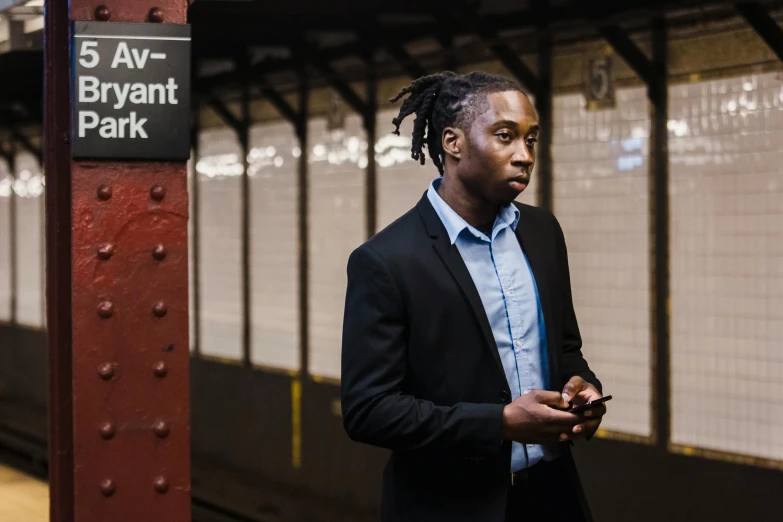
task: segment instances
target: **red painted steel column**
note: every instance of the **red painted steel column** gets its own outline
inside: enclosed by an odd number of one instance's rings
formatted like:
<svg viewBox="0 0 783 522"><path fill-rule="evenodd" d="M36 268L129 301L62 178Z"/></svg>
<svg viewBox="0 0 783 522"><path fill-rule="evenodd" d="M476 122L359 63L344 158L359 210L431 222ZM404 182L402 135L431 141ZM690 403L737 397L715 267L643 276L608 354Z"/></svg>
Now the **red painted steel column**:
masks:
<svg viewBox="0 0 783 522"><path fill-rule="evenodd" d="M187 187L185 162L92 162L70 160L70 22L77 20L106 20L113 22L186 23L187 0L117 0L104 2L73 0L49 2L46 15L45 162L47 181L47 283L50 365L50 438L51 520L55 522L190 522L190 514Z"/></svg>

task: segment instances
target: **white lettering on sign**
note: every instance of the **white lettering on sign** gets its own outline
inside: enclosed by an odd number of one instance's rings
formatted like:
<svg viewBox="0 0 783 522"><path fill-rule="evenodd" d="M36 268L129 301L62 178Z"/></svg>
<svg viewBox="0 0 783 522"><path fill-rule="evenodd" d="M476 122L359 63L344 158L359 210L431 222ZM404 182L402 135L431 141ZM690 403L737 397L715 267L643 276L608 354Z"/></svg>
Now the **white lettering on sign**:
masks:
<svg viewBox="0 0 783 522"><path fill-rule="evenodd" d="M97 52L94 48L98 45L96 41L84 41L81 47L80 55L81 57L79 61L81 65L87 68L92 68L96 66L99 62L99 56Z"/></svg>
<svg viewBox="0 0 783 522"><path fill-rule="evenodd" d="M175 105L179 103L176 94L178 86L173 78L168 78L167 84L152 83L154 84L101 82L95 76L79 76L78 102L94 103L100 101L100 103L113 103L114 109L122 109L128 101L133 104L170 104ZM110 93L114 94L110 101Z"/></svg>
<svg viewBox="0 0 783 522"><path fill-rule="evenodd" d="M78 77L77 100L81 103L91 103L110 104L113 109L120 110L129 105L176 105L180 102L177 97L178 85L173 77L168 77L167 83L113 82L101 81L98 77L90 75L82 75ZM135 111L130 111L126 117L104 116L93 110L78 110L78 136L84 138L91 131L106 139L131 138L147 139L148 135L144 127L148 119L139 117ZM150 49L140 46L130 45L125 41L120 41L114 53L111 64L112 69L123 68L143 71L150 60L166 60L166 53L151 53ZM80 41L79 56L79 65L89 69L96 68L101 59L97 40Z"/></svg>
<svg viewBox="0 0 783 522"><path fill-rule="evenodd" d="M131 49L130 50L126 42L121 42L118 46L110 68L117 68L118 65L123 64L130 69L138 68L139 69L143 69L146 63L150 53L149 49L140 50L135 48Z"/></svg>
<svg viewBox="0 0 783 522"><path fill-rule="evenodd" d="M99 122L99 118L98 114L92 111L79 111L79 118L78 131L80 138L85 138L87 129L92 129L97 127Z"/></svg>
<svg viewBox="0 0 783 522"><path fill-rule="evenodd" d="M79 123L78 127L79 137L85 137L87 134L87 130L94 129L100 125L99 134L102 138L138 138L147 139L148 136L144 128L147 118L137 119L137 114L133 111L130 112L129 118L121 118L105 117L100 119L98 113L91 111L79 111ZM126 127L129 129L126 134Z"/></svg>

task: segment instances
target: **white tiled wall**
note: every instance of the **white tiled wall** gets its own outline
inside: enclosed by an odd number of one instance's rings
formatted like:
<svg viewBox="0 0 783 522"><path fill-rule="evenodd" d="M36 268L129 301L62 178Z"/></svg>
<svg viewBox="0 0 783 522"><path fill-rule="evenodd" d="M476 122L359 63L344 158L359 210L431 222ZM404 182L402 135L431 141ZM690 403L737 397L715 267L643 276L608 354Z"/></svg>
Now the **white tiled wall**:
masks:
<svg viewBox="0 0 783 522"><path fill-rule="evenodd" d="M250 203L251 221L250 226L251 314L252 332L251 361L256 364L293 370L300 369L299 352L298 218L297 213L298 159L301 153L293 127L286 122L252 127L250 137Z"/></svg>
<svg viewBox="0 0 783 522"><path fill-rule="evenodd" d="M672 439L674 443L783 460L783 398L778 387L783 378L783 155L783 87L780 74L771 73L674 86L670 88L671 226L671 333Z"/></svg>
<svg viewBox="0 0 783 522"><path fill-rule="evenodd" d="M646 93L643 88L618 90L616 108L597 112L587 112L582 94L554 97L553 170L554 209L564 231L568 250L574 305L583 340L583 353L603 384L605 393L614 395L601 428L644 436L651 435L651 377L648 215L648 143L650 123Z"/></svg>
<svg viewBox="0 0 783 522"><path fill-rule="evenodd" d="M203 355L241 360L243 351L242 342L241 218L241 178L243 167L241 160L241 148L234 132L229 129L204 131L200 137L200 157L197 163L199 189L200 249L199 266L201 333L200 346Z"/></svg>
<svg viewBox="0 0 783 522"><path fill-rule="evenodd" d="M391 133L395 127L390 121L398 115L398 109L379 112L377 118L377 137L376 152L378 196L377 206L378 214L378 230L381 230L415 206L428 188L431 181L439 177L439 172L428 155L424 166L411 158L411 144L414 115L410 116L403 121L400 127L400 137Z"/></svg>
<svg viewBox="0 0 783 522"><path fill-rule="evenodd" d="M4 160L0 160L0 322L8 322L11 318L11 255L10 232L10 198L13 188L13 179L10 174L8 167Z"/></svg>
<svg viewBox="0 0 783 522"><path fill-rule="evenodd" d="M321 119L309 121L309 257L310 283L309 296L310 374L339 379L343 315L347 280L346 269L349 254L366 239L365 198L366 136L359 117L348 116L344 131L333 133L327 131L325 121Z"/></svg>
<svg viewBox="0 0 783 522"><path fill-rule="evenodd" d="M27 152L16 156L16 179L14 183L14 189L16 193L17 224L17 248L16 255L17 277L17 320L19 324L36 328L44 327L44 279L43 258L44 254L43 197L42 174L37 160Z"/></svg>

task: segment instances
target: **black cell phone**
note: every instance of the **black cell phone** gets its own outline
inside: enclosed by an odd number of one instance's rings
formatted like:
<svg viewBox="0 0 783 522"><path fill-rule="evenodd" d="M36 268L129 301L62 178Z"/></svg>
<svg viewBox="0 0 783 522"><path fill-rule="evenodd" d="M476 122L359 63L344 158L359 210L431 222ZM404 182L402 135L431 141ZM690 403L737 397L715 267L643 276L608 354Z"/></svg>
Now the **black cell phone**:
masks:
<svg viewBox="0 0 783 522"><path fill-rule="evenodd" d="M573 406L565 411L569 413L580 413L589 409L595 406L606 402L612 399L612 395L608 395L601 398L587 403L582 405L577 406Z"/></svg>

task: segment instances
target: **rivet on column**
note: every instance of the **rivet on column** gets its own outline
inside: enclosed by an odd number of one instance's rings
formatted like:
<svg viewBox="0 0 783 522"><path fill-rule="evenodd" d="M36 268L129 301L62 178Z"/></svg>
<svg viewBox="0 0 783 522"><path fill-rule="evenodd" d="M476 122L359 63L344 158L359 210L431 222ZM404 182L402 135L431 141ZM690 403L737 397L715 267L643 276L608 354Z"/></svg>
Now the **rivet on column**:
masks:
<svg viewBox="0 0 783 522"><path fill-rule="evenodd" d="M154 248L152 252L153 258L159 261L160 261L164 260L167 254L167 251L164 245L160 244L159 244L154 247Z"/></svg>
<svg viewBox="0 0 783 522"><path fill-rule="evenodd" d="M103 318L108 318L112 317L114 309L111 301L104 301L98 304L98 315Z"/></svg>
<svg viewBox="0 0 783 522"><path fill-rule="evenodd" d="M110 11L106 5L99 5L95 10L95 19L101 21L107 21L110 19L111 15Z"/></svg>
<svg viewBox="0 0 783 522"><path fill-rule="evenodd" d="M99 431L101 437L106 440L109 440L113 438L115 434L115 428L112 422L105 422L100 426Z"/></svg>
<svg viewBox="0 0 783 522"><path fill-rule="evenodd" d="M99 199L104 201L109 200L112 196L112 188L107 185L100 185L97 191L97 195Z"/></svg>
<svg viewBox="0 0 783 522"><path fill-rule="evenodd" d="M115 373L114 365L110 363L104 363L99 366L98 371L99 376L104 380L111 380Z"/></svg>
<svg viewBox="0 0 783 522"><path fill-rule="evenodd" d="M154 487L157 492L162 493L166 493L169 488L169 484L165 477L161 476L157 476L154 480Z"/></svg>
<svg viewBox="0 0 783 522"><path fill-rule="evenodd" d="M114 254L116 248L114 244L110 243L106 243L99 246L97 253L99 258L102 260L109 260Z"/></svg>
<svg viewBox="0 0 783 522"><path fill-rule="evenodd" d="M153 424L152 429L155 435L160 438L166 438L169 434L170 430L168 424L164 421L159 419Z"/></svg>
<svg viewBox="0 0 783 522"><path fill-rule="evenodd" d="M105 496L108 497L112 496L116 490L116 486L113 480L108 478L101 481L100 486L101 493Z"/></svg>
<svg viewBox="0 0 783 522"><path fill-rule="evenodd" d="M150 192L151 198L157 201L162 201L166 194L166 189L160 185L156 185L151 188Z"/></svg>
<svg viewBox="0 0 783 522"><path fill-rule="evenodd" d="M166 315L167 313L167 305L162 301L157 301L153 306L153 314L157 317L162 317Z"/></svg>
<svg viewBox="0 0 783 522"><path fill-rule="evenodd" d="M168 371L166 364L162 361L158 361L153 367L153 371L155 376L162 378L166 376Z"/></svg>
<svg viewBox="0 0 783 522"><path fill-rule="evenodd" d="M149 21L155 23L159 23L163 22L163 13L161 9L157 7L153 7L149 13Z"/></svg>

